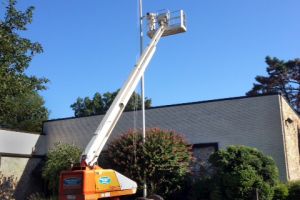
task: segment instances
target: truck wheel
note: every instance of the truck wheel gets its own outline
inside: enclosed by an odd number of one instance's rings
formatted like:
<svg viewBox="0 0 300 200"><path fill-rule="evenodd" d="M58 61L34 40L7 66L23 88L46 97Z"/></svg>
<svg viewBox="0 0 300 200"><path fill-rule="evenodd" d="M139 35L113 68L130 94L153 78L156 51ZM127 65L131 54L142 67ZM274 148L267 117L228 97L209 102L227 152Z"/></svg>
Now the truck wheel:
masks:
<svg viewBox="0 0 300 200"><path fill-rule="evenodd" d="M151 194L148 198L152 200L164 200L160 195L154 194L152 196Z"/></svg>

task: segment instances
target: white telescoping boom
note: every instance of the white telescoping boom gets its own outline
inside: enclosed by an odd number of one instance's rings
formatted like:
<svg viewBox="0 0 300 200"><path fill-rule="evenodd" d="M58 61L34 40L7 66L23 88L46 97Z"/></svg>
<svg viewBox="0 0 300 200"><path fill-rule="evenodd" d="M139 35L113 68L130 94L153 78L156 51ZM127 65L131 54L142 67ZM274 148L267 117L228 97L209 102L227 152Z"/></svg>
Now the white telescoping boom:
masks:
<svg viewBox="0 0 300 200"><path fill-rule="evenodd" d="M109 109L105 115L90 141L81 156L81 162L80 167L75 166L70 170L62 171L60 175L59 200L66 200L75 199L79 200L84 199L94 200L103 199L119 199L120 196L136 194L137 188L137 183L112 169L103 169L96 164L99 156L121 115L142 76L146 68L154 54L157 44L161 37L187 31L186 30L185 23L185 17L183 11L179 11L177 16L176 14L174 18L170 17L176 12L170 13L169 11L162 13L150 13L146 15L149 22L149 27L148 36L153 39L141 55L128 79L118 93Z"/></svg>
<svg viewBox="0 0 300 200"><path fill-rule="evenodd" d="M92 138L85 149L82 155L82 162L83 160L87 166L92 166L96 163L99 156L111 133L121 115L129 100L141 78L154 53L156 49L156 45L161 37L166 27L161 26L157 31L151 42L140 58L131 74L125 84L118 93L109 109L98 127L95 132Z"/></svg>
<svg viewBox="0 0 300 200"><path fill-rule="evenodd" d="M81 156L81 166L94 166L97 161L100 154L109 137L128 102L140 80L151 59L155 52L157 44L162 36L169 35L185 31L185 25L183 30L174 32L174 27L170 27L170 11L156 16L157 20L152 20L154 15L150 12L147 16L152 19L150 19L150 23L157 23L159 27L158 29L154 28L150 29L148 33L151 32L151 36L152 40L148 46L143 52L141 56L137 62L133 70L128 79L118 93L113 102L94 134ZM183 15L182 10L179 14ZM152 27L155 27L155 24L152 24Z"/></svg>

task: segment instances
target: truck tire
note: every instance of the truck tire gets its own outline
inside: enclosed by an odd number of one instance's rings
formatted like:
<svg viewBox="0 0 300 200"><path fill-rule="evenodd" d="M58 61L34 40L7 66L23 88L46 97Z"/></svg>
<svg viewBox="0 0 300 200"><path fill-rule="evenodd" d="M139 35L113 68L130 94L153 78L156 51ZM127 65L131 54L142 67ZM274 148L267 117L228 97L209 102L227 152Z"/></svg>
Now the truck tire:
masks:
<svg viewBox="0 0 300 200"><path fill-rule="evenodd" d="M147 198L154 200L164 200L160 195L154 194L152 195L151 195Z"/></svg>

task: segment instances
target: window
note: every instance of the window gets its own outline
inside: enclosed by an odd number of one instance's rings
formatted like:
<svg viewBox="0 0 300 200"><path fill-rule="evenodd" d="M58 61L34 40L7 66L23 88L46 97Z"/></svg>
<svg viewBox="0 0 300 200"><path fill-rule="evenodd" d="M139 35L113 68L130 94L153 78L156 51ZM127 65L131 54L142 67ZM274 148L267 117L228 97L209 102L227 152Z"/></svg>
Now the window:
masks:
<svg viewBox="0 0 300 200"><path fill-rule="evenodd" d="M193 155L195 159L191 170L194 176L195 177L199 177L204 176L211 173L210 165L209 164L208 160L211 154L218 150L218 143L202 143L198 144L194 144L192 147L193 151Z"/></svg>

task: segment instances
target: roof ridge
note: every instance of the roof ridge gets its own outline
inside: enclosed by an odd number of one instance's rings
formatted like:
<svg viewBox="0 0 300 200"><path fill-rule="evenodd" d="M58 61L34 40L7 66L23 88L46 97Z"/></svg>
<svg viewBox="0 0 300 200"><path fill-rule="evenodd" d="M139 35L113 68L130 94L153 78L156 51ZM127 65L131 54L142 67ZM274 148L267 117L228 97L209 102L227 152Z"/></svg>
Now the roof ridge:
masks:
<svg viewBox="0 0 300 200"><path fill-rule="evenodd" d="M179 106L191 105L198 104L216 102L223 101L234 100L243 99L260 97L269 96L278 95L282 96L281 93L271 93L267 94L260 94L253 96L243 96L231 97L215 99L199 101L189 102L185 103L181 103L166 105L156 106L145 109L148 110L163 108ZM95 115L86 116L80 117L69 117L53 119L47 120L42 123L48 122L57 121L76 119L88 117L102 116L105 114L97 114ZM124 113L132 112L134 111L124 111Z"/></svg>

